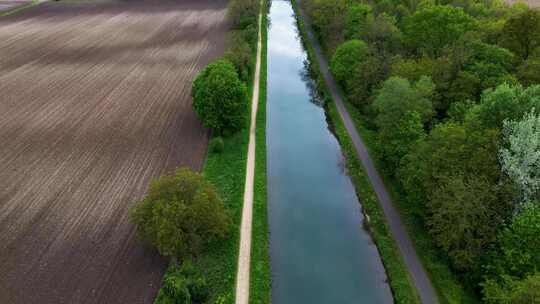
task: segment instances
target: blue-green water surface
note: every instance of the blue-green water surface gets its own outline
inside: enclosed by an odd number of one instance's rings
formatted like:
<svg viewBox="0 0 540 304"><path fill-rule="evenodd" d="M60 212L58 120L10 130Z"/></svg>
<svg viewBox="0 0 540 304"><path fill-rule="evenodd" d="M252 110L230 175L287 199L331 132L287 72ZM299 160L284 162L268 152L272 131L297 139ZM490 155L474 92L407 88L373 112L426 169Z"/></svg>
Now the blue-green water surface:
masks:
<svg viewBox="0 0 540 304"><path fill-rule="evenodd" d="M271 6L268 49L267 142L268 164L268 186L271 266L272 270L272 304L305 304L392 303L392 297L378 252L369 235L362 227L363 216L352 184L345 171L344 159L338 141L329 129L323 107L313 98L311 81L306 74L305 61L307 57L299 39L291 5L288 1L274 1Z"/></svg>

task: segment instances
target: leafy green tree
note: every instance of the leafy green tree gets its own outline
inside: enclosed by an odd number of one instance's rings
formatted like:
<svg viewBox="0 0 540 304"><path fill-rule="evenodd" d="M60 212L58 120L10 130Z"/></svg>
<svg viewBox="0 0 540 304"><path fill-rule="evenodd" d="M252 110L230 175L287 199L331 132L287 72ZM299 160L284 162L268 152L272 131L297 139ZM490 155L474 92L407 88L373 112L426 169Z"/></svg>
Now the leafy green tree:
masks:
<svg viewBox="0 0 540 304"><path fill-rule="evenodd" d="M390 60L376 54L370 54L364 62L360 62L355 68L353 75L347 82L347 92L350 101L362 111L365 112L372 101L373 94L379 87L382 82L386 79L390 72Z"/></svg>
<svg viewBox="0 0 540 304"><path fill-rule="evenodd" d="M174 175L161 177L151 183L148 194L130 210L130 221L137 226L137 233L140 238L156 247L160 254L180 259L199 254L207 243L216 238L223 237L227 231L230 224L230 219L220 198L213 186L204 180L203 176L181 167Z"/></svg>
<svg viewBox="0 0 540 304"><path fill-rule="evenodd" d="M346 40L357 39L361 39L367 30L367 26L368 16L370 16L372 12L371 5L359 3L355 3L348 7L345 18L345 26L344 31Z"/></svg>
<svg viewBox="0 0 540 304"><path fill-rule="evenodd" d="M406 19L405 30L405 38L414 48L431 57L439 57L444 47L454 42L466 32L472 29L475 21L460 8L444 5L436 5L424 7L416 11L413 15Z"/></svg>
<svg viewBox="0 0 540 304"><path fill-rule="evenodd" d="M437 245L444 249L455 269L468 272L468 276L478 275L474 270L484 252L494 240L497 228L508 215L509 209L505 201L499 199L502 193L498 185L500 177L500 169L498 164L497 155L499 133L495 130L479 129L471 126L449 122L436 125L426 139L413 146L411 150L401 161L398 176L407 195L407 200L411 207L425 222Z"/></svg>
<svg viewBox="0 0 540 304"><path fill-rule="evenodd" d="M244 29L250 25L257 24L260 7L260 1L256 0L231 0L229 3L227 12L228 18L232 22L233 28L238 29Z"/></svg>
<svg viewBox="0 0 540 304"><path fill-rule="evenodd" d="M414 59L396 58L393 62L391 68L391 75L407 79L411 81L415 82L419 80L421 76L433 77L436 69L439 62L435 60L428 57L423 57L419 59Z"/></svg>
<svg viewBox="0 0 540 304"><path fill-rule="evenodd" d="M401 50L402 36L403 36L399 28L397 27L395 18L383 12L375 17L371 15L367 17L367 26L366 31L363 37L377 53L380 56L386 57Z"/></svg>
<svg viewBox="0 0 540 304"><path fill-rule="evenodd" d="M368 54L368 47L365 42L358 40L351 40L339 45L331 59L331 71L337 81L344 89L348 89L348 80L350 80L357 66L365 60Z"/></svg>
<svg viewBox="0 0 540 304"><path fill-rule="evenodd" d="M193 102L193 108L205 126L218 133L235 132L245 127L248 105L246 88L239 78L234 66L228 60L217 60L209 65L198 75L193 84L192 92Z"/></svg>
<svg viewBox="0 0 540 304"><path fill-rule="evenodd" d="M520 82L525 86L529 86L537 84L540 84L540 59L529 59L525 61L518 67L516 75Z"/></svg>
<svg viewBox="0 0 540 304"><path fill-rule="evenodd" d="M540 273L537 273L521 280L508 276L503 276L504 283L500 284L493 280L489 280L483 284L484 301L488 304L540 304Z"/></svg>
<svg viewBox="0 0 540 304"><path fill-rule="evenodd" d="M540 250L540 211L538 204L531 203L525 205L524 209L516 215L510 224L502 229L498 234L496 244L492 249L486 267L486 280L483 284L484 297L488 303L536 303L534 302L521 302L530 298L534 294L538 295L539 290L533 290L533 286L539 287L540 255L537 254Z"/></svg>
<svg viewBox="0 0 540 304"><path fill-rule="evenodd" d="M244 82L248 81L253 70L253 62L252 49L245 36L243 31L232 31L227 38L227 50L224 55L224 58L233 64L237 71L239 76Z"/></svg>
<svg viewBox="0 0 540 304"><path fill-rule="evenodd" d="M532 86L525 89L519 85L513 85L503 84L493 89L487 89L482 95L480 103L471 109L466 120L473 121L477 121L479 125L485 128L502 129L504 120L518 120L527 112L534 108L540 108L540 85Z"/></svg>
<svg viewBox="0 0 540 304"><path fill-rule="evenodd" d="M306 3L306 7L311 20L312 26L314 30L329 51L331 55L336 47L344 41L344 25L345 21L344 14L346 13L347 9L348 0L311 0Z"/></svg>
<svg viewBox="0 0 540 304"><path fill-rule="evenodd" d="M431 101L430 99L434 89L434 85L430 78L423 76L412 87L407 79L396 77L391 77L385 81L382 87L378 93L374 101L373 106L377 114L376 119L377 126L381 129L389 128L402 119L406 113L414 111L420 115L422 123L428 123L434 114Z"/></svg>
<svg viewBox="0 0 540 304"><path fill-rule="evenodd" d="M536 10L528 10L511 17L506 23L503 29L503 45L519 56L522 60L527 60L532 53L540 46L540 13Z"/></svg>
<svg viewBox="0 0 540 304"><path fill-rule="evenodd" d="M437 187L433 192L428 208L428 227L437 245L447 252L455 268L461 271L468 271L474 268L478 261L488 247L495 239L497 226L503 221L492 207L496 204L497 197L495 187L488 180L481 178L471 178L465 179L461 176L446 176L440 180Z"/></svg>
<svg viewBox="0 0 540 304"><path fill-rule="evenodd" d="M398 121L397 121L391 126L381 129L379 133L379 139L383 158L386 164L390 169L394 169L398 167L402 158L410 151L411 147L420 141L425 137L425 133L420 115L416 112L412 111L413 112L408 112Z"/></svg>
<svg viewBox="0 0 540 304"><path fill-rule="evenodd" d="M499 153L502 169L516 184L521 191L522 195L523 201L528 201L537 197L540 190L540 116L533 111L526 114L521 121L510 121L506 120L504 123L504 135L507 146L501 149Z"/></svg>

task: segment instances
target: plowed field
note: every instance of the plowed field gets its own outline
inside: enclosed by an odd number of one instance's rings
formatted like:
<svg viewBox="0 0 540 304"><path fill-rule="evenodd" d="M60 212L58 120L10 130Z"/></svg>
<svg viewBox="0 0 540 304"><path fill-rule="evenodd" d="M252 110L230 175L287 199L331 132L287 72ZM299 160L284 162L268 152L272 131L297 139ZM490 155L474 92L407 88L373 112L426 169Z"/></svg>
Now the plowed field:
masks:
<svg viewBox="0 0 540 304"><path fill-rule="evenodd" d="M205 64L222 53L227 25L225 20L226 0L168 0L142 1L46 3L18 14L0 19L0 303L152 303L167 263L153 249L145 247L135 239L134 228L128 223L127 212L130 206L143 196L151 179L183 164L199 170L203 163L208 136L191 109L190 89L192 80Z"/></svg>

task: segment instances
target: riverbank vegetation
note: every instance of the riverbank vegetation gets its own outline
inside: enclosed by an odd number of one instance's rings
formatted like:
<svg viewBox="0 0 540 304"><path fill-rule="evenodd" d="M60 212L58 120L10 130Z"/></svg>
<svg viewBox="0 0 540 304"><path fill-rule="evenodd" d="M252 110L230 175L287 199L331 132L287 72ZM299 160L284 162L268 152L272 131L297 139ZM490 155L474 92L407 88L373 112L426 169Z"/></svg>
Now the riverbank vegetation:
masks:
<svg viewBox="0 0 540 304"><path fill-rule="evenodd" d="M389 0L356 1L348 0L303 0L302 4L310 18L314 31L331 63L331 70L342 89L358 128L370 148L402 214L417 248L443 303L473 303L481 299L487 303L533 303L537 302L540 242L540 145L540 85L540 13L521 4L509 6L497 1L411 1Z"/></svg>
<svg viewBox="0 0 540 304"><path fill-rule="evenodd" d="M152 204L148 203L152 197L151 192L132 212L133 221L140 226L144 236L151 235L150 243L157 245L166 240L171 246L159 251L163 254L171 252L173 259L163 279L162 286L155 301L156 304L175 303L234 303L234 288L236 279L239 233L245 178L247 147L249 139L249 132L248 128L250 121L248 100L252 93L252 84L257 45L260 4L259 0L233 0L229 2L228 15L232 28L228 35L227 50L222 58L211 63L202 71L194 82L192 92L194 109L205 125L212 131L213 137L210 142L205 165L201 176L194 173L201 184L216 189L198 197L193 203L194 207L201 208L206 212L203 218L194 217L190 212L175 215L173 203L177 189L163 189L157 192L166 196L157 200ZM266 195L256 190L255 216L265 220L266 213L260 214L260 204L266 206ZM223 206L223 212L218 216L198 201L210 198L218 206ZM189 241L192 230L198 233L210 230L208 242ZM263 261L261 275L269 277L268 270L264 270L264 256L268 253L261 248L255 251L259 259ZM145 224L146 214L159 218L154 226ZM168 226L186 233L167 233ZM256 184L260 184L263 167L256 176ZM148 206L160 206L158 213ZM258 244L267 246L263 238ZM179 186L177 182L171 181L171 186ZM269 298L261 293L260 298ZM200 223L206 226L197 228ZM185 251L190 254L177 254Z"/></svg>

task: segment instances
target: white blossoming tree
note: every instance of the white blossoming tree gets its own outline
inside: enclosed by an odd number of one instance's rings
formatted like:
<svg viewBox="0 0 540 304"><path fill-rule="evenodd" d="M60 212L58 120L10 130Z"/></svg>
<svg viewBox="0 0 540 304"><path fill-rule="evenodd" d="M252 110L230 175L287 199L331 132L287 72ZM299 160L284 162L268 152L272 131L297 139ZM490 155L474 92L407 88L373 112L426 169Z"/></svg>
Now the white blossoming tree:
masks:
<svg viewBox="0 0 540 304"><path fill-rule="evenodd" d="M521 193L523 202L528 202L536 198L540 189L540 115L535 113L534 108L532 111L524 115L523 119L519 121L505 121L503 130L506 143L506 147L501 149L499 153L502 169L517 185Z"/></svg>

